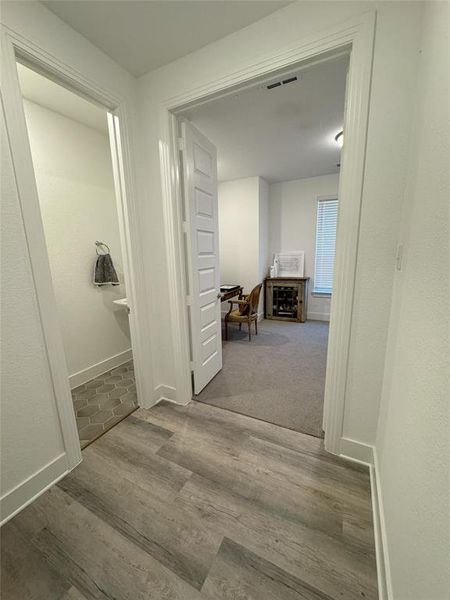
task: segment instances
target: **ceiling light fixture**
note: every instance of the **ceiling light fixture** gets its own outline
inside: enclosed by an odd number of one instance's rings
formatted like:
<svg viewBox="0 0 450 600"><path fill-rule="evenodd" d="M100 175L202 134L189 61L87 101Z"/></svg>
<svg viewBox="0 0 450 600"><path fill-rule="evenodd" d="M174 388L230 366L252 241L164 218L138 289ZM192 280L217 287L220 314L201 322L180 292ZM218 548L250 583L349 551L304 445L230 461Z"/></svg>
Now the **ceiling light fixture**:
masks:
<svg viewBox="0 0 450 600"><path fill-rule="evenodd" d="M336 134L335 138L334 138L339 147L342 148L343 144L343 132L342 130Z"/></svg>

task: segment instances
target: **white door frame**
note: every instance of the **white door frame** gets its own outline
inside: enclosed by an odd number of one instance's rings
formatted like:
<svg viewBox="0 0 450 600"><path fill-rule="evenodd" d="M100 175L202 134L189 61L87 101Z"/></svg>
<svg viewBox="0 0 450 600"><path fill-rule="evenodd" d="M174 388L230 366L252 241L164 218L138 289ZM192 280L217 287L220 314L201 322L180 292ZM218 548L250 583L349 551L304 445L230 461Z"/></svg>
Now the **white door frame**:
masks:
<svg viewBox="0 0 450 600"><path fill-rule="evenodd" d="M143 405L145 398L151 399L153 386L147 371L144 378L143 364L151 364L151 357L137 325L143 311L137 312L138 306L145 306L141 298L143 291L137 288L137 281L144 281L140 275L143 271L139 253L132 250L137 246L139 232L133 204L130 200L134 195L130 154L130 142L128 133L129 109L126 100L101 87L32 42L9 28L0 25L2 57L2 98L9 143L12 157L29 255L56 403L69 471L81 461L80 443L77 431L62 336L58 321L56 303L45 238L22 98L18 77L16 63L17 58L56 82L101 105L110 113L108 117L119 225L123 257L125 282L131 310L130 317L130 328L138 398L139 403Z"/></svg>
<svg viewBox="0 0 450 600"><path fill-rule="evenodd" d="M345 145L343 149L339 188L340 206L335 268L335 281L332 301L326 377L324 415L325 448L335 454L341 454L349 352L362 193L363 187L376 12L370 11L311 37L297 46L285 48L278 53L271 53L256 62L225 77L220 76L199 87L188 89L183 93L162 102L159 109L160 129L160 156L162 183L165 237L168 267L174 360L178 402L188 403L192 396L189 357L189 340L186 304L186 269L183 242L181 198L177 138L176 115L182 108L230 93L238 87L248 86L263 78L272 76L281 70L289 69L301 63L323 59L347 49L350 53L345 115Z"/></svg>

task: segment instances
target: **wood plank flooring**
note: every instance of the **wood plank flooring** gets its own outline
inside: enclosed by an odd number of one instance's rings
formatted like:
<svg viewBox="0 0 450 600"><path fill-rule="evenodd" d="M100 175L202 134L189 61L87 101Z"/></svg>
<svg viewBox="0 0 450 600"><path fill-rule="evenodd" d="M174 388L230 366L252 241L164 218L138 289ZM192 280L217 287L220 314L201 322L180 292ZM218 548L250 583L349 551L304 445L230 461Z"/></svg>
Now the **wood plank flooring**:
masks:
<svg viewBox="0 0 450 600"><path fill-rule="evenodd" d="M376 600L377 592L369 475L364 468L352 465L324 452L322 440L194 401L185 408L164 402L149 410L139 409L84 450L82 464L2 528L2 600L146 600Z"/></svg>

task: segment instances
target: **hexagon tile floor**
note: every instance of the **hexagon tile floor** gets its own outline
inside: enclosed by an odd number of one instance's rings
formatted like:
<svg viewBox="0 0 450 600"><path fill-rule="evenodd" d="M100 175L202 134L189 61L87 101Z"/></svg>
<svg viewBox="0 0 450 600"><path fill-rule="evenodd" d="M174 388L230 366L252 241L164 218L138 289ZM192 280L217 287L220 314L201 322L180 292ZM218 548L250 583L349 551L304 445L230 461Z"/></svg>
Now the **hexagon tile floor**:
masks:
<svg viewBox="0 0 450 600"><path fill-rule="evenodd" d="M135 382L133 361L130 361L111 370L72 390L72 394L81 446L83 448L96 439L126 417L138 407Z"/></svg>

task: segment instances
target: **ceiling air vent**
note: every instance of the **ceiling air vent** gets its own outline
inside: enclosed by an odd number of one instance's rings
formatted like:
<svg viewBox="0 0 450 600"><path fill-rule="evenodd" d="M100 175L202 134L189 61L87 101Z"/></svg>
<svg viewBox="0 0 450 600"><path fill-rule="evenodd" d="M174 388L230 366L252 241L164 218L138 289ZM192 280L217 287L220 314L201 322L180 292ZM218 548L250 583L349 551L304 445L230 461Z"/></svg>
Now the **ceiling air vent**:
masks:
<svg viewBox="0 0 450 600"><path fill-rule="evenodd" d="M293 82L298 80L298 76L294 76L280 81L275 82L266 86L268 90L270 90L281 86L282 85L286 85Z"/></svg>

